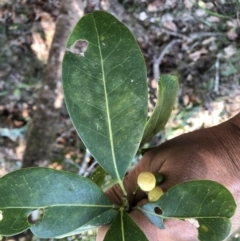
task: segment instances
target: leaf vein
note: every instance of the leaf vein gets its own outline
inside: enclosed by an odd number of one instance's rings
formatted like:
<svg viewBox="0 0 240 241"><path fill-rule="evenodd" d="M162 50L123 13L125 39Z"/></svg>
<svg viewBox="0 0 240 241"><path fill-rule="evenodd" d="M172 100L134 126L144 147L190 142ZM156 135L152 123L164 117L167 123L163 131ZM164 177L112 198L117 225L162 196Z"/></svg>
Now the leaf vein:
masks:
<svg viewBox="0 0 240 241"><path fill-rule="evenodd" d="M133 74L131 73L135 71L131 71L119 85L118 85L107 93L108 95L114 91L123 84L124 84L124 82L128 79L129 75Z"/></svg>
<svg viewBox="0 0 240 241"><path fill-rule="evenodd" d="M129 59L131 58L129 57L127 58L119 64L118 64L111 68L111 70L110 70L105 74L106 76L114 69L119 66L120 66Z"/></svg>
<svg viewBox="0 0 240 241"><path fill-rule="evenodd" d="M109 137L98 132L94 130L93 129L86 126L80 123L78 124L82 126L83 126L88 129L92 131L92 132L96 132L95 133L104 137L108 139L109 141Z"/></svg>
<svg viewBox="0 0 240 241"><path fill-rule="evenodd" d="M119 42L117 44L113 49L102 61L105 62L108 57L114 52L119 45L122 39L120 38Z"/></svg>
<svg viewBox="0 0 240 241"><path fill-rule="evenodd" d="M100 34L103 35L112 27L113 23L113 21L108 28L103 32Z"/></svg>
<svg viewBox="0 0 240 241"><path fill-rule="evenodd" d="M87 73L81 69L76 66L72 66L74 67L80 71L81 72L85 74L91 78L99 80L102 80L97 77L91 75Z"/></svg>
<svg viewBox="0 0 240 241"><path fill-rule="evenodd" d="M77 96L77 100L81 101L86 104L100 110L104 112L107 112L105 110L95 106L96 105L93 105L89 103L78 97Z"/></svg>
<svg viewBox="0 0 240 241"><path fill-rule="evenodd" d="M121 111L117 113L117 114L112 117L111 116L111 120L112 120L119 115L124 111L130 106L131 106L136 102L139 100L137 99L131 103L125 107L126 108L121 109ZM126 115L126 114L125 113L125 115Z"/></svg>
<svg viewBox="0 0 240 241"><path fill-rule="evenodd" d="M137 122L131 122L126 125L120 128L113 133L113 135L114 135L121 130L134 123L139 123Z"/></svg>

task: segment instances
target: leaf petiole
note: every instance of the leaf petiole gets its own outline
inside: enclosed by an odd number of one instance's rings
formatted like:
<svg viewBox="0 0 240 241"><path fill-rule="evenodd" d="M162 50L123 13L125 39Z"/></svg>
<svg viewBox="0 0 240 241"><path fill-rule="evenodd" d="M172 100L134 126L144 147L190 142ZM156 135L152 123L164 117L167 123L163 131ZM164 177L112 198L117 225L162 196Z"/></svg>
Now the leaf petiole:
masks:
<svg viewBox="0 0 240 241"><path fill-rule="evenodd" d="M137 185L134 190L133 193L133 195L136 195L137 193L140 189L141 188Z"/></svg>
<svg viewBox="0 0 240 241"><path fill-rule="evenodd" d="M121 189L122 189L123 195L125 197L127 197L127 192L126 191L122 180L118 180L118 183Z"/></svg>
<svg viewBox="0 0 240 241"><path fill-rule="evenodd" d="M119 180L118 183L121 189L122 189L123 195L123 203L122 208L124 208L127 212L129 209L129 203L127 197L127 192L126 191L122 180Z"/></svg>

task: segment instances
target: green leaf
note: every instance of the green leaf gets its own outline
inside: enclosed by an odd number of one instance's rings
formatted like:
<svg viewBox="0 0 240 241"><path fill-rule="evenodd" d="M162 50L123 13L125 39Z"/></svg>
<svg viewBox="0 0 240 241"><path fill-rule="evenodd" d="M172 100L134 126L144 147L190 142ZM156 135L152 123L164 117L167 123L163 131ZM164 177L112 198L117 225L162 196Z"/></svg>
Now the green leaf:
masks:
<svg viewBox="0 0 240 241"><path fill-rule="evenodd" d="M162 75L159 80L158 83L158 98L152 114L147 123L145 129L141 144L142 145L163 129L163 128L166 124L171 114L176 98L179 86L178 80L176 76L168 75Z"/></svg>
<svg viewBox="0 0 240 241"><path fill-rule="evenodd" d="M163 222L163 217L157 213L155 208L157 207L155 206L154 205L154 210L152 205L145 205L141 207L137 207L137 209L139 209L152 223L156 226L161 229L164 229L165 228Z"/></svg>
<svg viewBox="0 0 240 241"><path fill-rule="evenodd" d="M146 241L148 240L143 232L131 218L124 210L120 209L118 214L111 225L104 239L104 241L134 241L132 240Z"/></svg>
<svg viewBox="0 0 240 241"><path fill-rule="evenodd" d="M86 224L98 216L112 209L113 205L99 187L89 179L70 173L44 168L29 168L10 173L0 179L0 209L3 218L0 222L0 235L7 236L17 234L29 228L37 236L43 238L48 238L61 235L76 229ZM41 209L44 213L35 225L28 222L28 217L32 211ZM100 225L106 222L106 218L98 220Z"/></svg>
<svg viewBox="0 0 240 241"><path fill-rule="evenodd" d="M101 166L98 166L95 171L94 171L90 177L90 179L100 187L103 185L104 181L105 178L107 173L106 172Z"/></svg>
<svg viewBox="0 0 240 241"><path fill-rule="evenodd" d="M92 220L86 224L77 229L63 235L54 238L62 238L75 235L81 233L85 232L92 229L99 227L101 225L109 224L116 216L117 214L117 210L112 209L103 213Z"/></svg>
<svg viewBox="0 0 240 241"><path fill-rule="evenodd" d="M163 194L159 200L155 202L146 204L141 207L136 207L140 210L148 217L151 222L160 228L164 228L162 220L165 218L175 218L182 219L193 218L198 220L200 226L199 229L199 239L202 241L217 240L215 241L221 240L229 234L231 225L230 222L230 218L234 215L236 208L236 204L232 195L225 187L218 183L206 180L199 180L197 181L190 181L179 184L173 187Z"/></svg>
<svg viewBox="0 0 240 241"><path fill-rule="evenodd" d="M225 240L226 236L227 238L231 230L231 223L229 219L219 218L220 219L212 218L214 219L208 218L203 218L205 219L199 218L198 220L200 227L199 225L198 232L198 237L200 241L209 241L207 240L216 241L220 241Z"/></svg>
<svg viewBox="0 0 240 241"><path fill-rule="evenodd" d="M146 70L145 62L140 49L134 37L128 28L114 17L106 12L97 11L83 17L77 24L70 36L67 43L68 52L66 51L63 62L63 86L66 104L73 123L82 140L93 156L99 163L112 177L120 182L124 176L129 165L137 151L142 137L147 118L147 93ZM81 54L76 54L75 49L77 45L81 45L83 41L88 43L86 50L80 50Z"/></svg>
<svg viewBox="0 0 240 241"><path fill-rule="evenodd" d="M236 74L238 71L237 70L232 63L228 63L230 64L225 64L224 67L225 67L221 72L222 75L226 77L231 76L229 75Z"/></svg>

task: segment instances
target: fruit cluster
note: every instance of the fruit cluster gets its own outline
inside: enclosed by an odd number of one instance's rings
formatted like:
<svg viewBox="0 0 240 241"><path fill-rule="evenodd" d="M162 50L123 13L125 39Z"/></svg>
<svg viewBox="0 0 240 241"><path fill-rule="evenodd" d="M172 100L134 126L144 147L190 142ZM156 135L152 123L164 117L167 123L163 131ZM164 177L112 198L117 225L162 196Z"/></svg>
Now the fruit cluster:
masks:
<svg viewBox="0 0 240 241"><path fill-rule="evenodd" d="M159 173L154 174L150 172L141 172L138 177L137 182L137 183L141 190L147 192L148 198L149 201L152 202L156 201L163 195L163 191L160 186L155 186L161 184L163 180L163 176Z"/></svg>

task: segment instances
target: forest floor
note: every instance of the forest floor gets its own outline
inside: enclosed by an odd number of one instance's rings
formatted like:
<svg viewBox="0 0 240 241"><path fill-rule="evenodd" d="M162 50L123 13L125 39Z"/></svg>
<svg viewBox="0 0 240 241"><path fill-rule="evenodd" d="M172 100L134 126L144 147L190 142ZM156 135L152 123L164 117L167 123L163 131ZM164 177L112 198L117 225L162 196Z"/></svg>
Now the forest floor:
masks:
<svg viewBox="0 0 240 241"><path fill-rule="evenodd" d="M150 114L156 101L157 78L159 74L167 73L178 74L180 85L178 97L171 117L165 128L154 140L152 144L156 145L183 133L219 124L240 112L240 0L222 0L208 1L186 0L162 0L140 1L128 0L114 1L106 0L98 1L90 1L84 12L89 12L101 8L114 14L132 30L142 50L148 70L149 99L149 112ZM42 85L42 78L55 28L56 19L59 13L59 1L31 0L33 1L0 0L0 125L0 177L20 168L26 141L26 134L36 107L39 91ZM86 150L73 127L64 104L63 103L58 124L58 131L54 145L55 158L50 162L49 166L56 169L77 172L81 169Z"/></svg>

